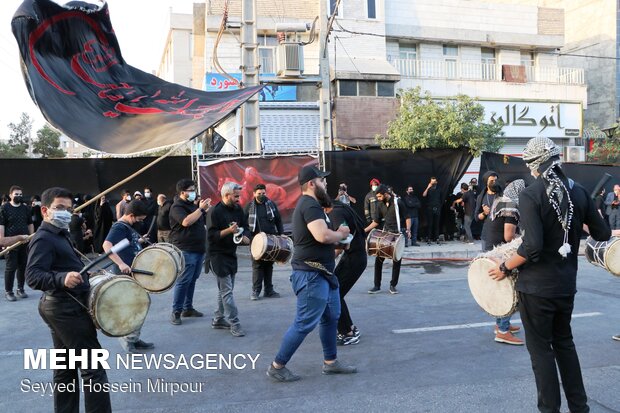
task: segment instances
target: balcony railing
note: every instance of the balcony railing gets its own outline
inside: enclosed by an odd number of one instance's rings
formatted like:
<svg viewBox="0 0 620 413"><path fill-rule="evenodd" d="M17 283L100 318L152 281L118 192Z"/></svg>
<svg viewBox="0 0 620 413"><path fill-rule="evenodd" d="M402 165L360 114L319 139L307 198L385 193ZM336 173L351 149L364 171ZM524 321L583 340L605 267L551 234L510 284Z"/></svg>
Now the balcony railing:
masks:
<svg viewBox="0 0 620 413"><path fill-rule="evenodd" d="M449 60L391 59L392 65L400 72L401 76L415 78L450 79L494 81L502 80L501 65L477 62ZM526 82L541 82L570 85L585 85L584 69L549 66L525 66Z"/></svg>

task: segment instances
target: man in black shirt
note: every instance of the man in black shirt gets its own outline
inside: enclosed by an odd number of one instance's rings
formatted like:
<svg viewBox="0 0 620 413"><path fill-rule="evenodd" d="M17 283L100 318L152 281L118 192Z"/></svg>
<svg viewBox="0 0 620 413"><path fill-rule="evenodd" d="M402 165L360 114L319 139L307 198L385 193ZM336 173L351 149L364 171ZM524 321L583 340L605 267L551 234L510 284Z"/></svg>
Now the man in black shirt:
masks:
<svg viewBox="0 0 620 413"><path fill-rule="evenodd" d="M170 225L169 216L171 205L172 207L172 201L168 200L165 194L159 194L157 197L157 203L158 207L157 214L157 242L169 243Z"/></svg>
<svg viewBox="0 0 620 413"><path fill-rule="evenodd" d="M50 188L42 193L42 212L44 221L30 243L26 273L27 282L30 287L44 292L39 303L39 313L50 330L55 349L81 351L101 348L93 322L87 310L90 285L88 277L80 275L83 264L73 248L69 239L68 227L71 217L72 196L65 188ZM54 410L61 412L78 412L81 393L77 368L54 369ZM108 382L106 371L100 364L97 368L91 368L89 359L87 368L80 369L81 379L90 386L84 386L85 406L86 412L111 412L110 394L104 390L94 391L96 385L100 386ZM75 387L75 391L64 390L61 386L70 384ZM69 364L66 359L59 364Z"/></svg>
<svg viewBox="0 0 620 413"><path fill-rule="evenodd" d="M218 329L230 329L231 334L236 337L242 337L246 335L242 329L238 317L238 310L234 301L233 292L237 267L237 259L236 252L238 244L248 245L250 232L243 211L239 203L241 187L234 182L226 182L221 189L221 201L213 207L207 217L207 235L209 243L208 254L209 268L215 273L218 289L218 307L214 314L211 327Z"/></svg>
<svg viewBox="0 0 620 413"><path fill-rule="evenodd" d="M476 204L476 199L472 189L468 184L462 182L461 187L461 191L462 195L461 198L454 202L461 204L463 207L464 212L463 225L466 235L467 239L464 241L472 245L474 240L472 233L471 226L473 218L475 208Z"/></svg>
<svg viewBox="0 0 620 413"><path fill-rule="evenodd" d="M376 192L379 203L377 213L372 222L364 231L369 232L383 223L383 230L386 231L400 234L403 221L409 229L411 225L411 221L408 215L405 203L399 198L395 198L385 185L380 185ZM385 258L376 256L374 270L374 286L367 293L374 294L380 292L380 288L382 277L382 268ZM399 290L395 289L398 283L401 264L402 260L393 261L392 274L389 290L390 294L397 294ZM410 236L411 232L408 228L405 236Z"/></svg>
<svg viewBox="0 0 620 413"><path fill-rule="evenodd" d="M421 208L421 203L419 199L415 194L412 186L410 185L407 189L406 194L403 199L407 208L407 212L411 220L411 227L409 228L410 232L410 237L408 237L409 245L414 246L420 246L417 242L418 236L419 212L420 206Z"/></svg>
<svg viewBox="0 0 620 413"><path fill-rule="evenodd" d="M488 250L486 245L488 242L488 235L490 218L488 219L494 201L497 196L497 191L499 187L496 185L498 178L498 174L494 171L489 171L483 175L483 183L486 185L484 189L479 195L477 199L475 211L475 219L479 222L483 222L481 237L482 243L481 247L483 251ZM492 243L490 247L492 249L493 245Z"/></svg>
<svg viewBox="0 0 620 413"><path fill-rule="evenodd" d="M360 337L360 331L353 323L346 303L344 298L363 273L367 265L367 255L365 247L365 238L364 223L361 217L348 205L338 201L333 201L333 205L326 209L332 228L338 228L342 225L349 227L353 236L349 245L341 248L337 248L337 252L343 254L334 271L339 283L341 309L341 313L338 324L338 328L337 345L349 345L359 343Z"/></svg>
<svg viewBox="0 0 620 413"><path fill-rule="evenodd" d="M12 186L9 192L11 201L5 204L0 207L0 239L20 235L28 235L34 233L34 226L32 220L32 215L29 207L23 204L22 188L16 186ZM25 278L25 271L27 259L27 245L24 244L17 247L6 254L5 280L5 296L8 301L16 301L16 297L21 298L28 298L24 290ZM17 286L16 295L13 292L14 281L17 277Z"/></svg>
<svg viewBox="0 0 620 413"><path fill-rule="evenodd" d="M438 182L436 177L431 177L429 184L423 193L423 196L426 200L426 215L428 227L428 232L427 241L430 246L431 241L439 243L438 236L439 224L442 204L441 195L441 191L438 186Z"/></svg>
<svg viewBox="0 0 620 413"><path fill-rule="evenodd" d="M305 338L320 323L319 333L323 349L323 374L348 374L357 372L356 367L344 366L337 360L337 346L336 342L337 326L340 313L340 302L338 280L333 273L335 265L334 252L334 244L346 239L349 235L349 227L341 225L336 232L328 227L328 218L321 206L330 204L325 177L330 173L321 171L314 166L306 166L300 170L298 178L302 193L293 214L293 236L295 248L291 264L293 269L291 279L293 290L297 298L297 311L295 320L286 332L277 355L267 371L267 375L277 381L289 382L301 379L285 367Z"/></svg>
<svg viewBox="0 0 620 413"><path fill-rule="evenodd" d="M375 192L379 185L380 185L380 181L376 178L372 178L370 182L370 191L366 195L364 201L364 212L367 226L372 222L373 218L376 213L377 201Z"/></svg>
<svg viewBox="0 0 620 413"><path fill-rule="evenodd" d="M171 322L174 326L182 324L181 317L202 317L203 313L193 309L193 299L195 284L202 271L202 267L205 256L206 246L205 214L210 205L210 199L202 200L198 206L193 203L196 198L196 185L192 180L182 179L175 184L178 196L171 208L169 214L169 221L171 229L169 237L169 241L183 252L185 263L185 268L176 281L173 298Z"/></svg>
<svg viewBox="0 0 620 413"><path fill-rule="evenodd" d="M252 237L261 232L273 235L279 235L283 234L283 226L281 217L277 207L266 195L266 186L260 182L254 188L254 197L246 207L245 212L245 219L248 224ZM251 296L251 300L258 300L263 284L265 288L264 297L273 298L281 297L273 288L272 280L273 270L273 261L255 260L252 256L252 280L253 284Z"/></svg>
<svg viewBox="0 0 620 413"><path fill-rule="evenodd" d="M538 407L541 412L559 412L561 403L560 386L557 373L559 371L570 411L574 413L588 412L587 398L570 325L576 291L577 257L583 224L587 225L590 234L596 241L606 241L612 233L601 217L587 191L582 186L567 178L562 170L559 156L562 150L549 138L534 138L529 141L523 153L523 157L536 180L522 192L519 198L519 208L522 228L524 229L523 242L515 254L489 273L495 279L501 279L512 270L518 268L519 272L516 288L519 293L520 312L526 335L526 343L535 377L538 397Z"/></svg>

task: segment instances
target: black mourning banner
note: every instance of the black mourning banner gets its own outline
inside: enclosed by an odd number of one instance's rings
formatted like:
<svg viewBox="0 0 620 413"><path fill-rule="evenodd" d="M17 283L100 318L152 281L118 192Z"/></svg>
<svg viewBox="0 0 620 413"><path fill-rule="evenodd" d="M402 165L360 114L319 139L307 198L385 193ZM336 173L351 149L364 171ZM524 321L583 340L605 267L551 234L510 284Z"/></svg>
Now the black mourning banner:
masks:
<svg viewBox="0 0 620 413"><path fill-rule="evenodd" d="M128 154L166 146L186 141L198 135L227 116L260 90L260 86L225 92L206 92L171 83L132 67L124 61L110 19L107 3L100 7L89 3L74 1L61 6L49 0L25 0L12 18L12 30L19 46L22 62L22 70L30 94L48 122L71 138L89 148L115 154Z"/></svg>

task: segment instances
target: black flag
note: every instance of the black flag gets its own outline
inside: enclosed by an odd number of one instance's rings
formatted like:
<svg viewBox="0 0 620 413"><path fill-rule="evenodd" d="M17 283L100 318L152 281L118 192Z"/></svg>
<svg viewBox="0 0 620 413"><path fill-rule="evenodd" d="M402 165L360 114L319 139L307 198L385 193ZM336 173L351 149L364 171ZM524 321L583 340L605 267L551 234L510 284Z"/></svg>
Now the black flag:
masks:
<svg viewBox="0 0 620 413"><path fill-rule="evenodd" d="M49 0L25 0L12 18L12 30L19 46L24 77L30 94L49 123L76 141L90 148L110 153L123 154L138 152L170 145L188 140L198 135L228 115L261 89L261 86L225 92L206 92L171 83L132 67L125 62L111 24L107 3L100 7L89 3L74 1L61 6Z"/></svg>

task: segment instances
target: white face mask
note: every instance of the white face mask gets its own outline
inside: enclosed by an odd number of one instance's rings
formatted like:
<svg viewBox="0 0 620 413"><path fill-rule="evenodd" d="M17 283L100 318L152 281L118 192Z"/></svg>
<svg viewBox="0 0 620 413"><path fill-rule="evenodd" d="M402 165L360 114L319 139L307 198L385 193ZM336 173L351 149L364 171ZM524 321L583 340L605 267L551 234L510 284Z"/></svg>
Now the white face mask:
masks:
<svg viewBox="0 0 620 413"><path fill-rule="evenodd" d="M50 223L55 226L62 229L68 229L72 217L72 213L68 211L58 211L52 210L53 214Z"/></svg>
<svg viewBox="0 0 620 413"><path fill-rule="evenodd" d="M129 202L131 201L131 196L129 195L128 194L125 198L126 201Z"/></svg>
<svg viewBox="0 0 620 413"><path fill-rule="evenodd" d="M145 192L144 194L145 198L151 198L151 193L149 192Z"/></svg>
<svg viewBox="0 0 620 413"><path fill-rule="evenodd" d="M378 188L378 186L376 185L372 185L374 186L371 186L372 191L376 191Z"/></svg>
<svg viewBox="0 0 620 413"><path fill-rule="evenodd" d="M194 191L190 192L188 192L188 201L193 202L196 198L196 192Z"/></svg>

